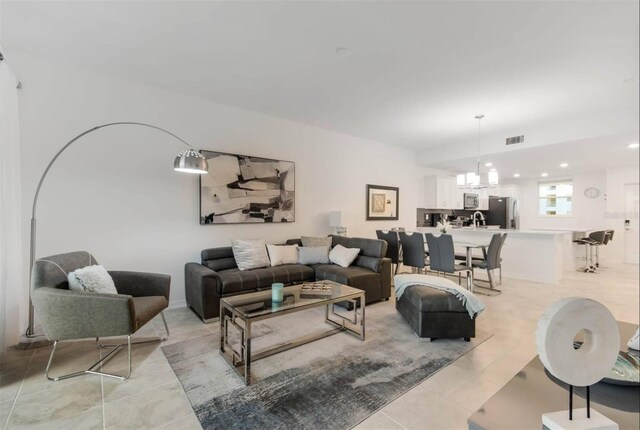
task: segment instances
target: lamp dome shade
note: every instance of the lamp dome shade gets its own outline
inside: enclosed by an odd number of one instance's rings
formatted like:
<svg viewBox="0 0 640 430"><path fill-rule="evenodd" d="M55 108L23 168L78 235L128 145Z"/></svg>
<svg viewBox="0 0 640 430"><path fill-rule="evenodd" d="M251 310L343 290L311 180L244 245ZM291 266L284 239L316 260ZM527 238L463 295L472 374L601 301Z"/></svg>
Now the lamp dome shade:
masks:
<svg viewBox="0 0 640 430"><path fill-rule="evenodd" d="M189 149L182 152L175 158L174 165L174 170L181 172L199 174L208 174L208 163L204 156L198 152L192 149Z"/></svg>

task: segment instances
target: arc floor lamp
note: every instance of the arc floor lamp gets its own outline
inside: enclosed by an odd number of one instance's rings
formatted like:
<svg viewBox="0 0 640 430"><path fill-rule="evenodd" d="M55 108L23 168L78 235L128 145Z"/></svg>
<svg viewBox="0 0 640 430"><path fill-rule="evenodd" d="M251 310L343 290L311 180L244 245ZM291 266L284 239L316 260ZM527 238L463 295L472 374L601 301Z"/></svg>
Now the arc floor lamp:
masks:
<svg viewBox="0 0 640 430"><path fill-rule="evenodd" d="M38 197L44 181L51 167L62 153L75 142L84 136L103 128L122 125L141 126L157 130L169 135L186 145L188 149L178 154L174 161L174 171L196 174L206 174L208 171L208 164L205 158L188 143L184 140L172 133L162 128L149 124L138 122L114 122L97 126L83 132L72 139L61 148L50 161L43 173L38 184L33 201L31 222L30 243L30 258L29 293L31 288L31 271L35 260L36 240L36 210ZM35 337L34 330L34 308L29 294L29 324L26 333L27 338Z"/></svg>

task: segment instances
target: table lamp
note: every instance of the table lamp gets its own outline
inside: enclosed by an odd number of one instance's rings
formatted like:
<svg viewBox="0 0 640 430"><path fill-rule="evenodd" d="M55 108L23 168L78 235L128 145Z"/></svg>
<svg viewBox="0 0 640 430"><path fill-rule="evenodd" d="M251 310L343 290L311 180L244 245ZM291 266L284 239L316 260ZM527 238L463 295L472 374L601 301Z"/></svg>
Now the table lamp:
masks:
<svg viewBox="0 0 640 430"><path fill-rule="evenodd" d="M347 236L347 229L343 225L344 212L339 211L331 211L329 218L329 223L330 227L334 227L336 230L336 235L341 236Z"/></svg>

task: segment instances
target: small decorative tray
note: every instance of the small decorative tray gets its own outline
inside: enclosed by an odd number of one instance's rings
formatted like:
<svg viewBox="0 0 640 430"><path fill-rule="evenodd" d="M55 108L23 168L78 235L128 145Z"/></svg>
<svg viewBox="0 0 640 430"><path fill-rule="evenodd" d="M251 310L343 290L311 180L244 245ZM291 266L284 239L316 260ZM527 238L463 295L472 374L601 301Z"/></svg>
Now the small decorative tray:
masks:
<svg viewBox="0 0 640 430"><path fill-rule="evenodd" d="M313 283L303 283L302 287L302 291L307 292L332 292L332 288L331 285L320 282L315 282Z"/></svg>
<svg viewBox="0 0 640 430"><path fill-rule="evenodd" d="M618 385L640 385L640 357L638 352L630 349L628 352L620 351L616 363L614 367L602 381L606 383Z"/></svg>

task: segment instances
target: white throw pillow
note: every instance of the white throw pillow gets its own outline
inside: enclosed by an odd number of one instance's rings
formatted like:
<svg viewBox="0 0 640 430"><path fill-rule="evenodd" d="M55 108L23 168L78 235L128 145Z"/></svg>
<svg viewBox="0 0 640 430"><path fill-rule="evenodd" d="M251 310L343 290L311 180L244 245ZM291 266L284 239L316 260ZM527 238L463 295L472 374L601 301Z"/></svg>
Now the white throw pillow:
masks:
<svg viewBox="0 0 640 430"><path fill-rule="evenodd" d="M232 249L235 261L238 267L241 271L259 268L267 267L271 264L269 258L265 244L263 240L242 240L232 239Z"/></svg>
<svg viewBox="0 0 640 430"><path fill-rule="evenodd" d="M338 265L342 267L349 267L359 254L360 250L359 248L347 248L341 245L336 245L329 254L329 258L331 262Z"/></svg>
<svg viewBox="0 0 640 430"><path fill-rule="evenodd" d="M298 245L276 245L268 244L266 245L271 265L272 266L278 266L286 264L298 264Z"/></svg>
<svg viewBox="0 0 640 430"><path fill-rule="evenodd" d="M298 262L303 265L324 264L329 264L329 246L315 247L303 247L305 246L299 248L299 257Z"/></svg>
<svg viewBox="0 0 640 430"><path fill-rule="evenodd" d="M75 291L114 294L118 294L112 278L104 267L100 265L94 265L81 268L69 273L68 275L69 289Z"/></svg>

